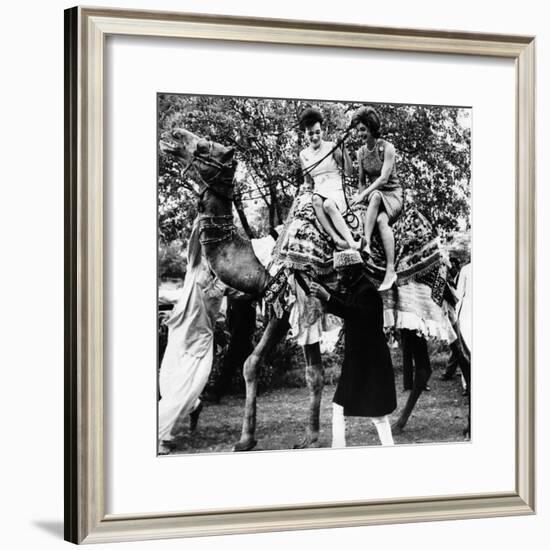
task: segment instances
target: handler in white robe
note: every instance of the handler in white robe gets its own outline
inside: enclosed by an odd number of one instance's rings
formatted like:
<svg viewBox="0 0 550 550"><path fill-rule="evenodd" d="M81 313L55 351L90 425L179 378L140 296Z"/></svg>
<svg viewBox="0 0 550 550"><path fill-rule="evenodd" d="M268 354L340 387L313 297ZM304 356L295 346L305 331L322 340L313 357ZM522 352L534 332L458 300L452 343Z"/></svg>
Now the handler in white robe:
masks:
<svg viewBox="0 0 550 550"><path fill-rule="evenodd" d="M168 323L168 342L161 365L159 380L161 397L158 410L158 436L160 442L169 442L176 435L181 421L200 404L199 397L205 387L212 367L214 330L215 321L220 309L225 287L211 272L205 259L202 255L197 231L194 227L189 243L187 271L181 296L174 308Z"/></svg>
<svg viewBox="0 0 550 550"><path fill-rule="evenodd" d="M459 322L461 334L464 342L470 352L472 344L472 302L471 298L472 294L471 266L470 262L461 269L457 285L457 293L458 302L456 306L456 314Z"/></svg>

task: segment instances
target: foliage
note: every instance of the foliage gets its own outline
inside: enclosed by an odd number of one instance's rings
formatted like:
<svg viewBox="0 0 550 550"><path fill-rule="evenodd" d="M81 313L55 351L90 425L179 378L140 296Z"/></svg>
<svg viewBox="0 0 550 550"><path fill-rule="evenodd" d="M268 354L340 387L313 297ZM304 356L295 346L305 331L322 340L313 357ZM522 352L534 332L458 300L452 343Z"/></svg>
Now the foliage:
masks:
<svg viewBox="0 0 550 550"><path fill-rule="evenodd" d="M459 228L458 221L462 218L469 227L470 171L470 144L471 134L468 121L463 119L469 116L469 111L451 107L378 105L381 118L385 122L383 131L386 138L395 145L398 156L398 173L406 191L406 204L413 205L427 218L440 233L446 234Z"/></svg>
<svg viewBox="0 0 550 550"><path fill-rule="evenodd" d="M276 347L266 360L261 362L257 373L258 381L258 388L260 392L276 387L299 387L305 384L304 374L303 353L300 346L290 339L283 339ZM207 392L214 388L216 382L219 377L224 357L230 342L230 335L226 328L225 319L220 318L216 324L214 337L215 345L215 354L212 369L206 389ZM244 382L241 370L237 370L232 378L229 389L230 393L244 393ZM264 331L267 319L258 316L253 342L255 344L259 341Z"/></svg>
<svg viewBox="0 0 550 550"><path fill-rule="evenodd" d="M197 215L197 204L196 193L187 182L181 180L179 164L165 155L161 155L159 166L162 174L159 178L158 193L159 239L160 243L167 245L178 239L187 244L190 235L193 222Z"/></svg>
<svg viewBox="0 0 550 550"><path fill-rule="evenodd" d="M309 102L300 100L199 96L160 94L159 99L159 132L181 126L197 134L235 148L239 168L237 172L237 198L243 200L254 236L262 236L284 220L301 180L298 158L298 151L305 146L302 133L296 126L299 114ZM469 228L470 170L470 111L464 108L413 105L373 104L382 119L382 136L396 146L399 178L404 185L406 207L412 205L425 215L439 233L445 235L455 230ZM159 215L160 237L164 243L178 237L185 241L196 213L196 186L191 172L181 177L182 167L169 156L161 154L159 161ZM317 102L324 114L325 139L336 140L348 126L353 112L360 103ZM360 144L352 131L346 145L353 157Z"/></svg>
<svg viewBox="0 0 550 550"><path fill-rule="evenodd" d="M158 272L159 279L174 278L183 279L185 276L187 262L181 252L181 242L177 241L174 241L168 245L161 245L159 249L158 259L159 273Z"/></svg>
<svg viewBox="0 0 550 550"><path fill-rule="evenodd" d="M457 258L461 266L463 266L471 261L471 235L469 231L461 231L463 232L458 232L448 235L447 241L444 245L447 251L448 256Z"/></svg>

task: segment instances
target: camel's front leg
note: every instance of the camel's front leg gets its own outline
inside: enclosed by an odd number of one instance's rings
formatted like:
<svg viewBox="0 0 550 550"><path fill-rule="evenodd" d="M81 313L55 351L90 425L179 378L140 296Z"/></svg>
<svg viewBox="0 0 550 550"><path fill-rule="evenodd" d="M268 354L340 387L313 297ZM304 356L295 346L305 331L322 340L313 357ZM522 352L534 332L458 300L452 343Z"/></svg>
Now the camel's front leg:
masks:
<svg viewBox="0 0 550 550"><path fill-rule="evenodd" d="M306 361L306 381L309 391L309 414L305 437L294 446L295 449L312 448L319 447L320 417L320 409L322 393L324 383L322 362L319 343L304 346L304 353Z"/></svg>
<svg viewBox="0 0 550 550"><path fill-rule="evenodd" d="M413 386L405 405L398 420L393 424L392 429L394 433L401 433L403 430L418 399L422 393L430 377L432 372L429 359L427 344L426 340L420 336L416 335L414 331L402 329L402 346L410 346L414 363L414 368L415 372Z"/></svg>
<svg viewBox="0 0 550 550"><path fill-rule="evenodd" d="M256 423L257 376L257 369L261 361L265 359L274 346L281 340L288 330L288 316L286 313L281 319L273 317L270 321L260 340L251 354L244 363L243 372L246 388L246 400L241 437L234 447L233 451L248 451L254 448L257 442L254 438Z"/></svg>

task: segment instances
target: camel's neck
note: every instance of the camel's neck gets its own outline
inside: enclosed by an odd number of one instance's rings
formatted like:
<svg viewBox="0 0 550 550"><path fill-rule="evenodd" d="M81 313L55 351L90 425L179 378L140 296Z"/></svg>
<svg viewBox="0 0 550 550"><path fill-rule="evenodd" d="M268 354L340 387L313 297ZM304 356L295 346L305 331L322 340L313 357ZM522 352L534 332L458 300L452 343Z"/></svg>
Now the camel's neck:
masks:
<svg viewBox="0 0 550 550"><path fill-rule="evenodd" d="M201 239L205 255L211 267L221 281L232 288L256 296L261 295L269 279L269 275L257 258L254 252L250 241L243 238L228 226L232 226L232 203L218 197L209 191L204 194L201 205L203 218Z"/></svg>
<svg viewBox="0 0 550 550"><path fill-rule="evenodd" d="M232 203L230 200L222 199L209 190L206 190L202 198L201 205L202 212L207 216L224 216L232 214Z"/></svg>

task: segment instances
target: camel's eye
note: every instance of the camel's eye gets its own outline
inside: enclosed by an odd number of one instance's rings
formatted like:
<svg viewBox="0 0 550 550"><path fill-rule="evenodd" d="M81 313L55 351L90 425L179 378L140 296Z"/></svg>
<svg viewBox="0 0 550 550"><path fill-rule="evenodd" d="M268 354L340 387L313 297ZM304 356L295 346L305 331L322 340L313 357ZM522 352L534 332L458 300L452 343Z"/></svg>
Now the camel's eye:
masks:
<svg viewBox="0 0 550 550"><path fill-rule="evenodd" d="M211 142L209 140L205 139L201 139L197 144L196 149L197 153L204 154L209 152L211 146Z"/></svg>
<svg viewBox="0 0 550 550"><path fill-rule="evenodd" d="M178 138L177 139L181 138L181 131L177 129L175 130L173 130L172 134L174 138Z"/></svg>

